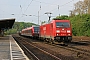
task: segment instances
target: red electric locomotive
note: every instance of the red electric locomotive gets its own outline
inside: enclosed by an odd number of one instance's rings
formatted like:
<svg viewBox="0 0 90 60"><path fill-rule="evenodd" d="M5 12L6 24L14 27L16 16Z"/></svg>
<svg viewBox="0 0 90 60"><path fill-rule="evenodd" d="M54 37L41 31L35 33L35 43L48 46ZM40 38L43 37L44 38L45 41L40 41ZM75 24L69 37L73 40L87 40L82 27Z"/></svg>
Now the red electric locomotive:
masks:
<svg viewBox="0 0 90 60"><path fill-rule="evenodd" d="M44 38L45 42L47 40L50 42L58 41L59 42L71 42L72 38L72 30L70 20L52 20L50 23L46 24L40 26L40 38Z"/></svg>
<svg viewBox="0 0 90 60"><path fill-rule="evenodd" d="M39 26L31 26L33 27L26 28L21 31L21 35L26 36L35 37L35 38L39 37Z"/></svg>

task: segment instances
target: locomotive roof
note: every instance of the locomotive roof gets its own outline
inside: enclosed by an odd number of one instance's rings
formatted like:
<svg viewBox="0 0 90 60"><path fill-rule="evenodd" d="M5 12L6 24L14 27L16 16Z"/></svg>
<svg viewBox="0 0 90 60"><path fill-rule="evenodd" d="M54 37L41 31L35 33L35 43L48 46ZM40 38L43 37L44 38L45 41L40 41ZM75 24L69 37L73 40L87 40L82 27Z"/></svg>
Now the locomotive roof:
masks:
<svg viewBox="0 0 90 60"><path fill-rule="evenodd" d="M60 21L65 22L70 22L70 20L52 20L47 23L41 24L44 25L55 21L58 22Z"/></svg>
<svg viewBox="0 0 90 60"><path fill-rule="evenodd" d="M52 20L55 21L71 21L69 20Z"/></svg>

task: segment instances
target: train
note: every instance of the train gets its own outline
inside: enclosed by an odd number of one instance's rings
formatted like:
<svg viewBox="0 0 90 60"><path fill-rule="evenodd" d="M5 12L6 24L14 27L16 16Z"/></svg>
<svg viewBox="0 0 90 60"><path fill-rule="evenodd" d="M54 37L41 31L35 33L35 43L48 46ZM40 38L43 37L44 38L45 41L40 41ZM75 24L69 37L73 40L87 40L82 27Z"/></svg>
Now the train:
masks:
<svg viewBox="0 0 90 60"><path fill-rule="evenodd" d="M25 36L29 36L35 38L37 37L38 38L41 40L47 41L52 43L57 42L71 42L72 40L72 28L70 20L53 20L48 23L44 24L43 24L39 26L30 27L22 30L20 34ZM38 28L35 28L36 27Z"/></svg>
<svg viewBox="0 0 90 60"><path fill-rule="evenodd" d="M22 30L19 34L23 36L28 36L34 38L39 38L39 26L34 26L30 27L23 29Z"/></svg>

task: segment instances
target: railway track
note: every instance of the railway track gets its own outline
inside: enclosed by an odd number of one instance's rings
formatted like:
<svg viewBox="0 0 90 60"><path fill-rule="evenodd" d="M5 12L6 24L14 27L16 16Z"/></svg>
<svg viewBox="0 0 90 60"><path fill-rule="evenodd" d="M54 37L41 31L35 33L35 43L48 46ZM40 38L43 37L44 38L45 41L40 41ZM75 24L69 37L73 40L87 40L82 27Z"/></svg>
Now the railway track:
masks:
<svg viewBox="0 0 90 60"><path fill-rule="evenodd" d="M27 51L29 55L30 54L28 57L31 59L32 58L32 60L61 60L60 58L32 44L33 44L26 41L24 39L18 38L17 37L14 37L14 38L20 45L24 51ZM30 55L32 55L30 56ZM31 57L31 56L33 56Z"/></svg>
<svg viewBox="0 0 90 60"><path fill-rule="evenodd" d="M89 53L90 53L90 51L88 50L77 48L72 46L70 46L71 45L67 46L67 45L64 45L62 46L62 44L49 44L49 43L46 43L44 42L44 44L48 44L56 47L55 47L62 48L62 49L65 49L77 53L77 57L81 57L81 56L83 57L83 56L87 56L90 57L90 54ZM28 44L31 45L30 47L34 47L35 49L32 49L34 50L37 49L43 51L44 54L46 54L46 56L49 56L49 58L51 57L54 57L52 59L55 59L55 60L63 60L64 59L64 60L68 60L67 57L64 57L60 59L60 56L58 54L57 55L52 54L44 50L43 50L43 48L40 48L35 45L33 45L33 43L31 43L32 42L32 40L31 41L26 39L25 40L23 38L18 38L16 37L16 40L19 39L19 40L24 42L24 44ZM32 50L29 49L29 48L25 47L28 52L29 50L31 51L30 55L33 55L36 56L36 60L42 60L42 58L39 59L36 55L36 54L32 52ZM47 59L45 58L46 60L51 60L51 59ZM43 57L41 52L41 57ZM43 43L40 41L40 43ZM74 60L72 57L71 60L73 59ZM25 40L27 40L26 42ZM77 58L76 60L78 60ZM19 44L21 44L19 43ZM24 40L24 41L23 40ZM37 40L36 40L37 41ZM18 42L18 41L17 41ZM26 46L26 45L25 45ZM37 52L36 52L37 53ZM35 54L35 55L34 54ZM58 55L58 56L57 56ZM61 56L62 57L62 56ZM30 57L31 58L31 57ZM35 58L35 57L34 57ZM38 59L37 58L38 58Z"/></svg>
<svg viewBox="0 0 90 60"><path fill-rule="evenodd" d="M61 44L57 44L45 43L47 44L55 46L61 48L68 50L73 51L77 53L77 57L82 56L82 55L89 56L90 58L90 50L87 50L83 48L80 48L74 47L70 45ZM78 45L82 44L80 45L84 44L87 45L84 43L73 43L75 44L80 44ZM68 43L71 44L72 44L72 43Z"/></svg>
<svg viewBox="0 0 90 60"><path fill-rule="evenodd" d="M83 48L75 47L71 46L70 44L73 44L73 43L70 43L69 44L69 46L67 42L66 44L62 44L58 43L60 44L54 43L56 44L46 43L47 44L61 48L68 50L73 51L77 53L77 57L81 55L85 55L90 57L90 50L87 50ZM81 44L82 45L83 44L85 43L74 43L74 44L76 44L80 45Z"/></svg>
<svg viewBox="0 0 90 60"><path fill-rule="evenodd" d="M77 53L77 57L81 55L85 55L90 57L90 51L88 50L77 48L76 47L63 45L62 47L62 45L52 44L54 46L68 50L73 51Z"/></svg>

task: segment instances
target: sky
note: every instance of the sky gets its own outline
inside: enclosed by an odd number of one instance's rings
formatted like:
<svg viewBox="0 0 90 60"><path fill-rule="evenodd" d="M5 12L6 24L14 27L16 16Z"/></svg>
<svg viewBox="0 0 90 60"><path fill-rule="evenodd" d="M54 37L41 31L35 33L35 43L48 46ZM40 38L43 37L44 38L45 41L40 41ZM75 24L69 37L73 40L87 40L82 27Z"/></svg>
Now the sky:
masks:
<svg viewBox="0 0 90 60"><path fill-rule="evenodd" d="M39 25L42 21L48 21L48 16L52 15L51 16L51 19L57 17L55 16L59 16L59 14L62 15L69 15L70 14L70 10L73 10L74 8L74 4L79 1L84 1L82 0L0 0L0 19L11 18L15 18L16 20L14 21L19 22L31 22L37 24L38 24L38 20L39 21ZM45 14L47 12L51 13L53 14L47 14L49 15Z"/></svg>

